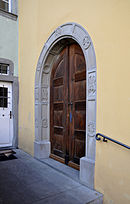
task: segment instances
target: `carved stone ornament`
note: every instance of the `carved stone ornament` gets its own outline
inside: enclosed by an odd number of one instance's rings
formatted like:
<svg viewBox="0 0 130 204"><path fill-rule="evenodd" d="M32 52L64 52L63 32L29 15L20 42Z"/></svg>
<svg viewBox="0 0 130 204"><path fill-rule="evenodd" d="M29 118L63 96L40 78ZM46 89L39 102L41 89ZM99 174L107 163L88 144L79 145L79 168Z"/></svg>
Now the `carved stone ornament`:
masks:
<svg viewBox="0 0 130 204"><path fill-rule="evenodd" d="M92 137L95 135L96 130L96 126L95 122L91 121L88 123L88 134L91 138Z"/></svg>
<svg viewBox="0 0 130 204"><path fill-rule="evenodd" d="M35 127L38 127L38 121L39 120L35 119Z"/></svg>
<svg viewBox="0 0 130 204"><path fill-rule="evenodd" d="M48 99L48 89L46 88L42 88L42 99L43 101L47 101Z"/></svg>
<svg viewBox="0 0 130 204"><path fill-rule="evenodd" d="M47 128L48 127L48 123L47 118L43 118L42 121L42 126L43 128Z"/></svg>
<svg viewBox="0 0 130 204"><path fill-rule="evenodd" d="M89 36L85 36L83 40L83 45L86 50L90 45L91 43L89 37Z"/></svg>
<svg viewBox="0 0 130 204"><path fill-rule="evenodd" d="M39 60L37 66L37 70L40 70L42 66L42 64Z"/></svg>
<svg viewBox="0 0 130 204"><path fill-rule="evenodd" d="M62 33L62 29L60 27L56 29L55 33L56 37L61 35Z"/></svg>
<svg viewBox="0 0 130 204"><path fill-rule="evenodd" d="M88 96L90 97L94 97L96 94L96 73L90 73L88 77Z"/></svg>
<svg viewBox="0 0 130 204"><path fill-rule="evenodd" d="M43 69L43 73L48 74L50 71L50 66L49 65L45 65Z"/></svg>
<svg viewBox="0 0 130 204"><path fill-rule="evenodd" d="M49 81L49 74L47 74L43 73L42 78L42 87L48 87Z"/></svg>
<svg viewBox="0 0 130 204"><path fill-rule="evenodd" d="M38 89L35 89L35 99L39 100L38 99L39 93L38 94Z"/></svg>
<svg viewBox="0 0 130 204"><path fill-rule="evenodd" d="M74 24L73 23L72 30L72 35L75 31L76 25Z"/></svg>

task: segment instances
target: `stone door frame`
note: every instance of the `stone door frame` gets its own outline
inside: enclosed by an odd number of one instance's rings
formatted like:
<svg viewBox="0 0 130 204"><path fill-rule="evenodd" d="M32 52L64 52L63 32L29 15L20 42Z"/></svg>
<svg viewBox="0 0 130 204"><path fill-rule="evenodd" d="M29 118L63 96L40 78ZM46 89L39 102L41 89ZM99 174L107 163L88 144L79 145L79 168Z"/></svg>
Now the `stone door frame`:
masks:
<svg viewBox="0 0 130 204"><path fill-rule="evenodd" d="M35 131L34 152L34 156L39 159L48 158L50 154L50 78L51 74L52 66L55 60L60 52L65 46L65 45L73 42L77 42L83 51L86 63L86 152L85 157L80 158L80 178L81 182L91 188L94 188L95 157L96 143L95 137L96 133L96 89L97 91L96 84L96 60L95 53L92 41L87 31L80 25L76 23L67 23L58 27L51 35L48 39L43 48L39 57L36 70L35 81Z"/></svg>

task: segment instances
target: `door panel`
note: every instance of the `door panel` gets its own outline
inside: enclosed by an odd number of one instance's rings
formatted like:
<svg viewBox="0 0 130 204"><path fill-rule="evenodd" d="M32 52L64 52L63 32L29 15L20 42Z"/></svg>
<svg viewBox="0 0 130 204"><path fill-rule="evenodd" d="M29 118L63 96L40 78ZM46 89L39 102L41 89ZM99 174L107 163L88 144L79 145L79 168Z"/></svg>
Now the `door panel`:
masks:
<svg viewBox="0 0 130 204"><path fill-rule="evenodd" d="M66 89L67 91L67 79L66 64L68 60L68 50L66 49L64 49L61 53L53 68L51 76L51 81L50 100L50 122L51 127L50 131L51 135L51 153L58 156L62 157L63 159L65 158L66 146L66 128L67 108L67 94L68 96Z"/></svg>
<svg viewBox="0 0 130 204"><path fill-rule="evenodd" d="M4 82L0 82L0 147L12 146L13 134L13 126L12 109L12 84L10 83Z"/></svg>
<svg viewBox="0 0 130 204"><path fill-rule="evenodd" d="M86 94L84 90L86 89L86 83L82 81L77 81L79 82L74 83L73 87L74 85L74 100L77 101L81 101L82 99L82 103L84 99L84 102L86 98Z"/></svg>
<svg viewBox="0 0 130 204"><path fill-rule="evenodd" d="M51 80L50 100L51 106L50 110L51 142L51 154L59 156L63 158L65 163L67 164L74 163L79 164L80 158L85 155L85 145L86 123L86 67L85 63L84 56L80 47L76 44L73 44L66 47L60 54L52 69Z"/></svg>
<svg viewBox="0 0 130 204"><path fill-rule="evenodd" d="M74 44L71 47L69 54L69 59L70 75L69 80L70 100L72 101L73 105L70 109L71 113L72 111L72 116L73 120L71 125L70 126L70 136L69 134L70 142L70 148L71 156L70 160L77 164L79 164L80 160L80 158L84 156L85 154L85 144L86 124L86 68L84 56L81 49L78 45Z"/></svg>
<svg viewBox="0 0 130 204"><path fill-rule="evenodd" d="M1 116L0 121L0 146L3 146L10 143L10 137L9 136L10 132L10 128L9 119L7 117L3 117L3 119Z"/></svg>

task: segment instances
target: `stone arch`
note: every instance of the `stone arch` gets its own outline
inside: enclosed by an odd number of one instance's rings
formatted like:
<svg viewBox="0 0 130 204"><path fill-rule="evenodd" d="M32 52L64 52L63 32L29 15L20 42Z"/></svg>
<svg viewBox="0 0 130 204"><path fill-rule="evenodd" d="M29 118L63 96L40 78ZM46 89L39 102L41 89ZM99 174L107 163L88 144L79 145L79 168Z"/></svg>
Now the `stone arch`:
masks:
<svg viewBox="0 0 130 204"><path fill-rule="evenodd" d="M50 78L52 66L59 53L63 49L65 45L70 43L75 40L79 45L83 51L86 63L86 114L86 153L85 157L82 157L80 161L80 178L81 182L90 187L94 189L94 179L95 161L96 139L95 141L96 129L96 59L93 44L91 39L87 31L83 27L78 24L74 23L66 23L57 28L51 35L48 39L43 48L39 57L36 70L35 83L35 131L34 152L34 156L39 159L48 158L50 153L50 125L49 121L50 101Z"/></svg>

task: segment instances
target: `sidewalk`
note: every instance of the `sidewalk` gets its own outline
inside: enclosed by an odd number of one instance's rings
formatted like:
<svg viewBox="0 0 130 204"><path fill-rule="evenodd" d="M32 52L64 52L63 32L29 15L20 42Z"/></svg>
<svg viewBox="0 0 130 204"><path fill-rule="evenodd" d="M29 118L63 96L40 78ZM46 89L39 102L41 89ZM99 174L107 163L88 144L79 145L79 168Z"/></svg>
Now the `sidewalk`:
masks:
<svg viewBox="0 0 130 204"><path fill-rule="evenodd" d="M10 160L6 161L0 161L0 204L24 204L28 203L33 204L33 203L38 204L84 204L88 203L97 204L102 204L102 196L101 194L86 187L80 184L78 180L77 176L75 176L75 180L73 177L67 176L65 172L58 170L58 166L53 168L53 160L49 164L49 160L47 160L40 162L21 150L16 150L16 155L17 159ZM62 170L68 168L68 172L71 171L70 167L62 166ZM75 175L79 175L75 171Z"/></svg>

